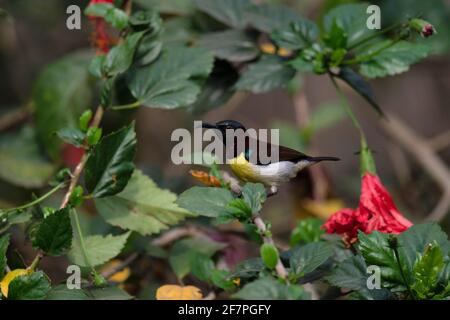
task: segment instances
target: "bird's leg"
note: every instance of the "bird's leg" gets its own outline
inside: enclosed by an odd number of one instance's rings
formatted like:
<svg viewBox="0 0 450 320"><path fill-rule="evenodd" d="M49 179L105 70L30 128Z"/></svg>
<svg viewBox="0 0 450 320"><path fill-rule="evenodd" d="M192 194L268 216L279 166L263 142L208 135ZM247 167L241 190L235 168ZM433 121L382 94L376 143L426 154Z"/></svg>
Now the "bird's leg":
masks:
<svg viewBox="0 0 450 320"><path fill-rule="evenodd" d="M267 197L270 197L276 195L278 192L278 188L275 186L271 186L267 194Z"/></svg>

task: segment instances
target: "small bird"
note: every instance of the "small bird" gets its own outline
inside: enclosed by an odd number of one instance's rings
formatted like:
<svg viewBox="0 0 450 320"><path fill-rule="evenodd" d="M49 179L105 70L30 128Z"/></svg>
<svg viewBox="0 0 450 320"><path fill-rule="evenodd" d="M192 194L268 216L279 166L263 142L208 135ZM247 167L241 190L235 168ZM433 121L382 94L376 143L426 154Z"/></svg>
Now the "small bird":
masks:
<svg viewBox="0 0 450 320"><path fill-rule="evenodd" d="M245 150L242 152L237 151L236 144L227 145L226 134L226 130L241 130L246 131L246 129L240 122L233 120L224 120L214 124L202 123L202 127L208 129L216 129L220 131L222 141L228 151L230 147L234 147L233 153L233 158L226 160L234 174L242 181L260 183L270 188L270 192L273 194L277 193L279 186L284 183L296 177L301 170L322 161L337 161L341 159L334 157L312 157L290 148L282 146L278 146L279 154L278 161L261 164L258 153L255 164L249 161L250 157L255 150L251 150L250 146L255 145L260 146L261 141L257 141L258 144L251 144L247 136L245 143ZM267 142L263 142L266 146L266 150L271 150L271 144Z"/></svg>

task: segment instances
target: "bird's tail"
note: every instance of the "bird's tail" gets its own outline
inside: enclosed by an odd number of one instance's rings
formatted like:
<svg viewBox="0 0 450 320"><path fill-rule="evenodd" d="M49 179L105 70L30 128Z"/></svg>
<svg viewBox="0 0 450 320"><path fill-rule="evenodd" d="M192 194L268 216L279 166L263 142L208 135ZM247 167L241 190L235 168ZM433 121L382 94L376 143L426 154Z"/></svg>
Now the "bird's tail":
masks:
<svg viewBox="0 0 450 320"><path fill-rule="evenodd" d="M329 157L325 156L323 157L311 157L307 160L314 162L329 161L339 161L340 159L336 157Z"/></svg>

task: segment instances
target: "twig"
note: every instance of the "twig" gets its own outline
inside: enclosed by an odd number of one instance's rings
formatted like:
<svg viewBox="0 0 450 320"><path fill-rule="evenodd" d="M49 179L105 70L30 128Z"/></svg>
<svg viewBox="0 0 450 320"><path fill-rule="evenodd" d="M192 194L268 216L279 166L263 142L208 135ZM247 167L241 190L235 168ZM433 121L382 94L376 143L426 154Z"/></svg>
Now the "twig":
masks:
<svg viewBox="0 0 450 320"><path fill-rule="evenodd" d="M72 176L69 187L65 195L61 204L60 209L65 208L69 202L70 198L70 197L78 182L86 164L88 158L87 154L84 154L82 158L76 167ZM100 123L103 116L104 110L103 106L99 106L96 111L94 118L91 124L91 127L98 127Z"/></svg>
<svg viewBox="0 0 450 320"><path fill-rule="evenodd" d="M442 150L450 146L450 131L449 131L442 133L430 139L429 140L428 142L429 146L437 152Z"/></svg>
<svg viewBox="0 0 450 320"><path fill-rule="evenodd" d="M0 119L0 131L3 131L21 122L27 118L30 114L29 110L26 108L21 108L12 111L6 114L2 117Z"/></svg>
<svg viewBox="0 0 450 320"><path fill-rule="evenodd" d="M136 252L126 258L126 259L116 266L108 270L107 270L101 274L104 278L108 279L109 278L118 272L119 272L126 268L127 267L136 260L139 256L140 255Z"/></svg>
<svg viewBox="0 0 450 320"><path fill-rule="evenodd" d="M275 246L274 240L273 240L272 236L268 235L267 228L259 213L253 213L252 217L252 221L258 230L262 237L264 243L270 244ZM287 279L288 273L282 262L279 257L275 269L279 277L283 279ZM239 184L235 178L230 175L222 175L223 179L231 185L239 186L239 189L232 190L234 193L239 194L241 193L241 189Z"/></svg>
<svg viewBox="0 0 450 320"><path fill-rule="evenodd" d="M203 235L203 233L197 229L191 226L187 226L189 227L183 227L175 228L152 240L151 244L155 246L159 246L162 247L166 246L179 239L188 236L192 236Z"/></svg>
<svg viewBox="0 0 450 320"><path fill-rule="evenodd" d="M267 235L267 231L268 231L266 226L258 212L257 214L253 214L253 222L262 236L264 243L275 245L275 244L272 237ZM275 268L275 269L279 277L283 279L287 279L288 273L282 262L280 258L279 257Z"/></svg>
<svg viewBox="0 0 450 320"><path fill-rule="evenodd" d="M389 115L386 117L390 120L381 122L382 128L393 138L407 151L416 158L417 162L422 166L441 188L443 192L441 198L438 203L426 219L427 220L440 221L447 215L450 210L450 170L446 165L439 157L427 141L402 122L395 115Z"/></svg>

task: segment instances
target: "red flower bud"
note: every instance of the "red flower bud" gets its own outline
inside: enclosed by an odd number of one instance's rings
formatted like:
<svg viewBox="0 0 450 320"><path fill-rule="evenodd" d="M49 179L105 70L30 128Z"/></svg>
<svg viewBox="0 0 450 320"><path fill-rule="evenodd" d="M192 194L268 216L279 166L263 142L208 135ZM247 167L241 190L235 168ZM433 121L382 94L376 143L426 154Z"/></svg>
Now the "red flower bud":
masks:
<svg viewBox="0 0 450 320"><path fill-rule="evenodd" d="M436 33L435 29L434 29L433 25L429 24L426 24L423 28L421 34L422 36L426 38L430 36L431 36Z"/></svg>
<svg viewBox="0 0 450 320"><path fill-rule="evenodd" d="M376 175L366 173L362 179L361 193L359 206L356 210L350 209L342 209L331 216L323 226L327 233L336 233L342 235L345 243L349 245L357 241L357 236L358 230L368 234L375 231L392 234L397 234L403 232L413 224L408 220L399 212L394 203L391 196Z"/></svg>
<svg viewBox="0 0 450 320"><path fill-rule="evenodd" d="M426 38L436 34L436 30L433 25L426 21L421 19L411 19L409 22L409 27L419 33L424 37Z"/></svg>

